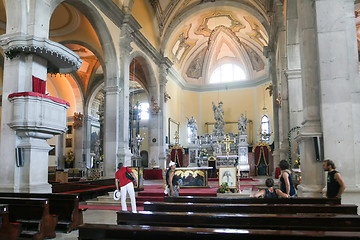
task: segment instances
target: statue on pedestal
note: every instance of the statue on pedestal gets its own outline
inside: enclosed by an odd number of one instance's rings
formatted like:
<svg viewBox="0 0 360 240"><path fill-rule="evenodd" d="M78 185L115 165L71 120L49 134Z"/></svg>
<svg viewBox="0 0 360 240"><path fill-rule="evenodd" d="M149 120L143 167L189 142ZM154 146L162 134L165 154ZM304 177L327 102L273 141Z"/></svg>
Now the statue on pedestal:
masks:
<svg viewBox="0 0 360 240"><path fill-rule="evenodd" d="M214 130L213 132L215 136L223 136L224 134L224 128L225 124L223 116L224 114L224 112L222 108L223 103L220 101L217 107L214 103L215 102L212 102L214 114L215 122Z"/></svg>
<svg viewBox="0 0 360 240"><path fill-rule="evenodd" d="M247 135L247 118L243 116L245 115L241 114L241 116L238 121L238 127L240 136L241 135Z"/></svg>
<svg viewBox="0 0 360 240"><path fill-rule="evenodd" d="M192 140L197 139L197 132L198 128L196 120L193 115L189 120L188 118L188 122L187 126L189 127L191 133L190 134L190 139Z"/></svg>

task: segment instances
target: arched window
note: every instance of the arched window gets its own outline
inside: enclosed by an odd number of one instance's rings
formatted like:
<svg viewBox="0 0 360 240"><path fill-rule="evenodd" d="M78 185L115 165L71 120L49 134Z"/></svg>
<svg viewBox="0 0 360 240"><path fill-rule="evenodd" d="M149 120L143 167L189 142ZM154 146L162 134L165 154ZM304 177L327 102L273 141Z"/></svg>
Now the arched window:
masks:
<svg viewBox="0 0 360 240"><path fill-rule="evenodd" d="M270 141L270 121L268 116L267 115L263 115L261 119L261 137L262 141Z"/></svg>
<svg viewBox="0 0 360 240"><path fill-rule="evenodd" d="M148 120L149 118L149 103L145 102L139 104L140 112L140 119L143 120Z"/></svg>
<svg viewBox="0 0 360 240"><path fill-rule="evenodd" d="M211 84L216 83L234 82L237 81L245 80L246 78L245 72L236 64L232 63L227 63L222 65L215 69L211 76L210 81Z"/></svg>

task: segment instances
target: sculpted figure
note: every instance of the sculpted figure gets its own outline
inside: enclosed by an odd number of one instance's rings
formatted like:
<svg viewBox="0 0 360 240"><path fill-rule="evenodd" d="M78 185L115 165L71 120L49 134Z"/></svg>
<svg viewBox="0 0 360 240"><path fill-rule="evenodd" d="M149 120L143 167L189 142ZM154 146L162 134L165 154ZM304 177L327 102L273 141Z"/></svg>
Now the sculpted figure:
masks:
<svg viewBox="0 0 360 240"><path fill-rule="evenodd" d="M196 139L197 137L197 132L198 128L196 120L193 115L189 120L188 118L188 122L187 126L190 128L191 133L190 137L192 138L190 139Z"/></svg>
<svg viewBox="0 0 360 240"><path fill-rule="evenodd" d="M224 128L225 124L223 116L224 114L224 112L222 108L223 103L220 101L218 106L215 105L214 102L212 102L214 114L215 122L214 130L214 134L215 136L224 135Z"/></svg>
<svg viewBox="0 0 360 240"><path fill-rule="evenodd" d="M242 135L246 135L247 133L247 118L243 116L245 115L241 114L241 116L238 121L238 128L241 136Z"/></svg>

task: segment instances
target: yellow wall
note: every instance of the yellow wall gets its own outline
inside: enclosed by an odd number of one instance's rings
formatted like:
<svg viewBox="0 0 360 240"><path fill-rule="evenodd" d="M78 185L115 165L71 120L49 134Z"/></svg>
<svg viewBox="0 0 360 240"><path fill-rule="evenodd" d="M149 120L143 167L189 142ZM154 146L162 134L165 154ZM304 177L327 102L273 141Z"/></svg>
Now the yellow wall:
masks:
<svg viewBox="0 0 360 240"><path fill-rule="evenodd" d="M225 122L235 122L225 125L225 133L238 133L238 120L243 113L251 123L248 124L248 144L256 144L259 140L258 135L262 115L265 113L269 116L271 125L270 129L273 133L273 122L272 99L269 95L268 91L264 92L268 84L257 87L251 88L231 90L211 92L196 92L183 90L172 81L168 81L167 91L172 98L166 103L167 111L167 120L169 117L180 123L181 132L180 137L180 142L183 146L187 147L186 138L186 130L188 118L194 116L198 125L198 134L202 135L206 133L212 134L213 130L213 123L215 123L212 102L218 107L219 100L223 102L224 118ZM264 97L266 110L263 110L264 104ZM212 123L207 125L205 123ZM271 144L273 139L271 137Z"/></svg>
<svg viewBox="0 0 360 240"><path fill-rule="evenodd" d="M158 49L158 40L154 24L154 20L144 0L139 0L141 1L135 1L133 6L132 13L132 14L141 26L140 32L144 35L147 40L157 49Z"/></svg>
<svg viewBox="0 0 360 240"><path fill-rule="evenodd" d="M224 117L225 122L235 122L237 123L225 125L225 133L232 132L237 133L238 129L237 122L242 113L250 120L254 119L254 111L255 107L254 98L254 89L249 88L249 89L230 90L226 91L212 92L202 93L202 112L203 120L202 125L203 129L203 133L207 133L207 129L205 123L214 123L215 121L213 111L212 101L217 106L220 101L224 102L223 103ZM209 125L208 131L211 135L213 129L213 125Z"/></svg>

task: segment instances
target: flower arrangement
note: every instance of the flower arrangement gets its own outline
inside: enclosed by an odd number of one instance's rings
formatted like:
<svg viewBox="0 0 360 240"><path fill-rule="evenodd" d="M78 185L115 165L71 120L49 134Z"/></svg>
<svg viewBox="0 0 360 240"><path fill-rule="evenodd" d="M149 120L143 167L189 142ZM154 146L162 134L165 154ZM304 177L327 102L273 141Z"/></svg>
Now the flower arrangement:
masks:
<svg viewBox="0 0 360 240"><path fill-rule="evenodd" d="M217 193L231 193L235 190L229 188L228 184L229 183L226 182L222 183L219 187L217 191Z"/></svg>
<svg viewBox="0 0 360 240"><path fill-rule="evenodd" d="M207 150L205 148L201 150L199 155L200 157L204 157L208 156Z"/></svg>

